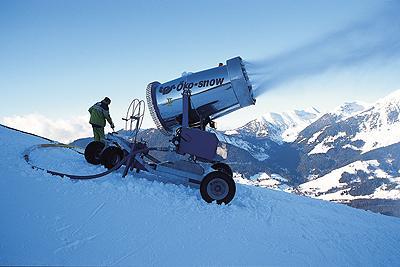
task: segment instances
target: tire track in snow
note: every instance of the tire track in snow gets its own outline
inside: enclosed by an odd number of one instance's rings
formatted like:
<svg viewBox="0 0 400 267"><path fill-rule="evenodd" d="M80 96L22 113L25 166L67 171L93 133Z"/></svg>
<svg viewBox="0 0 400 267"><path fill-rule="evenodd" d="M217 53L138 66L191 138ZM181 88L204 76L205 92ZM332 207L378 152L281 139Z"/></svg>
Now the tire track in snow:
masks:
<svg viewBox="0 0 400 267"><path fill-rule="evenodd" d="M67 243L66 245L60 247L55 250L54 251L55 254L65 249L74 249L78 247L78 246L94 239L99 235L96 234L91 236L90 236L86 238L76 240L68 242Z"/></svg>
<svg viewBox="0 0 400 267"><path fill-rule="evenodd" d="M79 246L80 244L85 243L92 240L98 236L98 234L93 235L86 238L69 241L78 233L87 225L88 225L90 221L94 218L105 205L106 203L104 202L100 204L91 212L91 213L87 220L83 223L74 231L70 234L70 236L64 239L65 245L58 248L54 250L54 253L58 253L62 250L70 248L75 248ZM70 225L61 230L64 230L71 227Z"/></svg>
<svg viewBox="0 0 400 267"><path fill-rule="evenodd" d="M105 202L104 202L97 206L97 207L91 214L87 220L82 224L73 232L71 233L71 237L72 237L83 229L96 215L105 205Z"/></svg>
<svg viewBox="0 0 400 267"><path fill-rule="evenodd" d="M69 224L70 225L63 226L55 230L57 232L61 232L67 230L73 226Z"/></svg>
<svg viewBox="0 0 400 267"><path fill-rule="evenodd" d="M124 260L145 249L146 249L152 245L155 241L156 237L153 237L152 239L148 241L144 244L138 248L136 248L132 250L120 257L115 260L111 263L107 264L107 266L113 266L117 265ZM146 233L150 236L152 236L155 232L156 231L155 229L148 233Z"/></svg>

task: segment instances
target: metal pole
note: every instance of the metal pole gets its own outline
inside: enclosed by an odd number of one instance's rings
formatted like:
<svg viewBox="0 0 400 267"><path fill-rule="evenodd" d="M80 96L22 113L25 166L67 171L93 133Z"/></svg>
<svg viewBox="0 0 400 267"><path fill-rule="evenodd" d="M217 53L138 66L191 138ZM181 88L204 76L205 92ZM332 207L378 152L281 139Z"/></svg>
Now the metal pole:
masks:
<svg viewBox="0 0 400 267"><path fill-rule="evenodd" d="M185 88L182 93L183 99L183 108L182 127L189 127L189 117L190 101L191 91L189 88Z"/></svg>

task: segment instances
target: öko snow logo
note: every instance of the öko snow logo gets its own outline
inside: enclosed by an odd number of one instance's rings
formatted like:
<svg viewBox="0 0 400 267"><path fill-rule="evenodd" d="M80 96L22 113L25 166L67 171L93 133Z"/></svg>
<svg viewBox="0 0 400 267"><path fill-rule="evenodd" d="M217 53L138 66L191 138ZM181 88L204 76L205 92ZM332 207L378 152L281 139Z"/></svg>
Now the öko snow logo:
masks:
<svg viewBox="0 0 400 267"><path fill-rule="evenodd" d="M204 87L213 86L218 86L223 84L224 80L224 78L218 78L214 79L204 80L197 82L191 82L189 83L181 81L177 86L176 84L165 86L161 86L158 91L164 95L168 94L173 90L180 91L186 88L191 89L194 87L200 88Z"/></svg>

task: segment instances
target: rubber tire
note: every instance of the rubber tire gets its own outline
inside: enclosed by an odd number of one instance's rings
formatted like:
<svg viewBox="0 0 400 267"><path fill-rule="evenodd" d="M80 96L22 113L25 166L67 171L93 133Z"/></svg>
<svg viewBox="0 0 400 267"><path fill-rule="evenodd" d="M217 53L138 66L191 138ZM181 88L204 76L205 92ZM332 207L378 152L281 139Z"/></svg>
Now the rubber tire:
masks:
<svg viewBox="0 0 400 267"><path fill-rule="evenodd" d="M221 204L223 203L227 204L234 198L236 191L236 185L232 177L225 173L220 171L213 171L206 175L202 181L201 180L200 188L200 192L203 199L204 200L209 203L216 201L217 204ZM226 196L222 199L218 200L214 199L208 194L207 190L208 184L217 178L224 180L228 185L228 192Z"/></svg>
<svg viewBox="0 0 400 267"><path fill-rule="evenodd" d="M109 146L111 147L107 147L103 152L101 158L101 162L107 169L111 169L115 166L124 158L124 154L122 150L118 147L114 146Z"/></svg>
<svg viewBox="0 0 400 267"><path fill-rule="evenodd" d="M221 162L219 162L214 164L210 167L213 168L215 170L217 170L223 172L227 174L231 177L233 177L233 172L229 165L226 164Z"/></svg>
<svg viewBox="0 0 400 267"><path fill-rule="evenodd" d="M104 148L105 144L103 142L97 141L93 141L87 145L84 152L85 158L87 162L95 165L99 165L101 162L101 153Z"/></svg>

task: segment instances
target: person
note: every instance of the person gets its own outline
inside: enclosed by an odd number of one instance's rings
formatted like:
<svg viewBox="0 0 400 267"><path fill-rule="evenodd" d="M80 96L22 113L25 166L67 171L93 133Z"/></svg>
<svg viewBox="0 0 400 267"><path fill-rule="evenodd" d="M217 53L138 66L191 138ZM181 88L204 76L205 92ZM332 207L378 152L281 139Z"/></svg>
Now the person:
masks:
<svg viewBox="0 0 400 267"><path fill-rule="evenodd" d="M94 137L95 142L96 141L100 141L104 142L105 136L104 132L104 128L106 124L106 120L110 125L114 132L114 127L115 127L110 115L109 110L109 106L111 102L110 98L106 97L100 102L98 102L89 108L90 117L90 121L88 122L92 125Z"/></svg>

